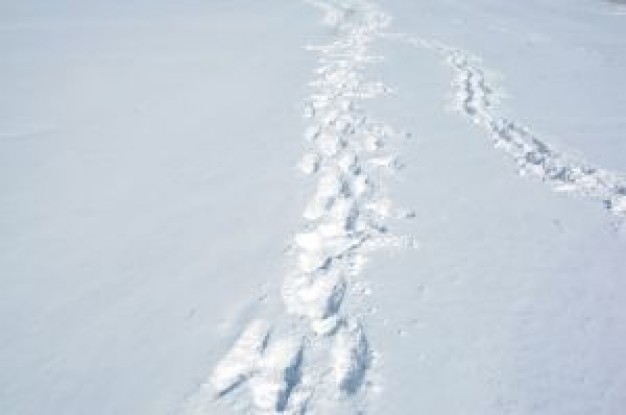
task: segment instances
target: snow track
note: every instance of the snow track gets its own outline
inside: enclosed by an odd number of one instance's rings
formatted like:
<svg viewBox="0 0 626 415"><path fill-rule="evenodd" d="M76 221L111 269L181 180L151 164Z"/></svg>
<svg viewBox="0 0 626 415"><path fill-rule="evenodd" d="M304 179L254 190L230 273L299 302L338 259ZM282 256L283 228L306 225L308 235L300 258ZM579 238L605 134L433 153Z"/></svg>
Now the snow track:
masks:
<svg viewBox="0 0 626 415"><path fill-rule="evenodd" d="M308 47L320 57L311 86L312 94L304 101L304 116L308 124L305 134L308 149L299 164L301 172L315 180L314 189L303 213L305 224L292 243L293 264L284 281L282 293L287 317L285 327L272 333L272 324L259 320L252 322L217 366L209 380L187 403L184 414L209 414L211 402L216 399L230 401L233 411L245 413L285 413L324 412L345 404L357 413L363 411L366 399L353 399L367 393L368 371L375 363L360 305L367 291L360 275L370 250L388 247L398 248L415 246L411 239L390 235L384 220L396 213L386 195L385 183L398 167L396 157L386 152L385 141L395 134L391 127L370 117L359 104L388 91L383 83L364 79L364 69L379 59L369 54L370 47L389 23L389 18L367 1L341 1L310 1L312 5L323 11L325 24L331 27L336 35L329 45ZM353 307L344 304L349 296Z"/></svg>
<svg viewBox="0 0 626 415"><path fill-rule="evenodd" d="M445 58L447 63L455 71L455 108L464 116L487 131L493 139L495 147L501 149L516 162L520 175L534 176L551 186L556 191L573 193L600 200L610 212L623 219L626 215L626 175L595 167L582 160L568 155L553 148L546 141L535 134L527 127L516 121L501 117L497 114L495 106L497 99L496 88L491 85L485 75L486 71L479 66L480 59L464 51L439 43L397 34L388 38L405 41L419 48L437 52Z"/></svg>
<svg viewBox="0 0 626 415"><path fill-rule="evenodd" d="M404 35L385 33L391 19L367 0L309 0L311 4L323 11L325 24L336 34L328 45L308 47L319 56L314 78L310 84L311 93L304 103L306 151L299 164L299 170L315 184L303 213L304 224L291 243L292 263L281 287L285 313L274 321L255 320L244 329L239 338L216 366L208 380L185 404L183 414L195 415L212 413L216 401L228 403L233 412L257 414L284 413L290 414L329 413L346 406L348 412L361 413L366 412L368 391L374 383L370 372L377 364L375 345L367 336L366 312L367 283L362 279L363 269L372 250L388 247L407 248L415 247L413 240L389 234L386 223L388 218L410 216L396 211L386 194L386 184L399 166L397 159L385 149L385 141L397 135L390 126L371 117L363 108L363 102L389 92L384 83L364 78L365 68L381 59L370 53L371 45L380 38L402 41L441 54L455 73L456 107L461 114L490 133L497 147L502 149L517 162L520 173L536 176L560 191L569 191L602 200L610 211L619 216L626 216L626 181L620 175L589 166L585 163L557 152L519 123L498 116L494 109L496 96L476 58L458 49Z"/></svg>

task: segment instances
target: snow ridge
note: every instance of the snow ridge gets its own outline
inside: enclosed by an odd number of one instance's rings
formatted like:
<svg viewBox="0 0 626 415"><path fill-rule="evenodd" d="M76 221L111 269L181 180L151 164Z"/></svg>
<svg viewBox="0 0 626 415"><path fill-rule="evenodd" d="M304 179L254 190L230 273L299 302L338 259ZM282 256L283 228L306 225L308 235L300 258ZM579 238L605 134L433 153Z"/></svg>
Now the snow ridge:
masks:
<svg viewBox="0 0 626 415"><path fill-rule="evenodd" d="M363 301L369 290L360 276L370 251L383 248L410 248L416 246L412 240L390 234L385 223L390 216L409 217L396 211L386 195L385 183L400 165L395 157L385 151L385 141L396 134L391 127L370 117L360 103L389 91L383 83L364 79L364 68L380 59L368 51L391 20L375 6L364 0L314 1L308 2L324 12L324 23L336 33L329 44L307 48L318 54L319 66L310 85L312 92L304 103L304 116L308 125L305 132L307 150L299 164L300 171L315 182L313 193L303 212L304 226L294 237L292 245L293 264L284 281L282 292L288 326L279 337L268 322L257 320L251 323L216 367L208 381L187 401L183 414L209 414L211 401L227 399L237 413L277 413L300 414L311 412L325 413L331 408L348 405L348 411L364 413L365 397L372 382L369 369L376 366L376 354L372 351L364 320ZM352 307L345 305L348 298Z"/></svg>
<svg viewBox="0 0 626 415"><path fill-rule="evenodd" d="M388 37L393 39L402 40L416 47L434 51L444 56L447 63L455 72L455 106L458 112L471 121L484 129L491 135L495 147L502 150L515 161L520 175L526 175L538 178L552 187L555 191L572 193L600 200L609 211L621 219L626 218L626 175L593 166L581 160L556 150L545 141L519 122L498 116L495 109L497 98L496 89L490 85L485 75L486 71L479 66L480 59L464 51L439 43L397 34Z"/></svg>

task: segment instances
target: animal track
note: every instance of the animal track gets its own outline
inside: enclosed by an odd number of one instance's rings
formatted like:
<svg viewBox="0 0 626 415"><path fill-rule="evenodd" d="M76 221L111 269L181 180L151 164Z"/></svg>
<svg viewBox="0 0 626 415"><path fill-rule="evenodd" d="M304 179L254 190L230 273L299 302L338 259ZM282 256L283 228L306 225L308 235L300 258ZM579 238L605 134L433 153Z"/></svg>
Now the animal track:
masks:
<svg viewBox="0 0 626 415"><path fill-rule="evenodd" d="M620 218L626 217L626 177L622 174L595 167L583 161L556 150L526 127L515 121L498 116L495 109L497 95L485 76L485 71L478 66L479 59L466 52L436 42L432 42L400 34L387 35L389 39L401 40L420 48L434 51L443 56L448 64L455 71L456 109L468 119L488 131L494 142L495 147L501 149L516 162L520 175L526 175L535 177L550 185L556 191L574 193L600 200L610 212Z"/></svg>
<svg viewBox="0 0 626 415"><path fill-rule="evenodd" d="M534 176L549 184L557 191L573 192L601 200L606 208L614 214L622 217L626 215L626 178L616 173L588 165L586 162L572 158L555 150L525 127L514 121L498 117L492 112L493 92L488 85L482 70L472 65L469 57L458 51L448 52L448 61L457 73L457 100L458 106L464 114L477 124L482 126L490 132L496 147L504 150L517 164L520 174Z"/></svg>

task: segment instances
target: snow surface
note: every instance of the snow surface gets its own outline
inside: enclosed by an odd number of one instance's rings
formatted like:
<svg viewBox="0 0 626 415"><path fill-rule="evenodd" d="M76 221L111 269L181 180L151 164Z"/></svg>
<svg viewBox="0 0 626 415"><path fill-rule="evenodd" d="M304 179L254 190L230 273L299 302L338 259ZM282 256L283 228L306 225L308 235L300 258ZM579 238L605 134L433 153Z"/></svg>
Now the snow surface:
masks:
<svg viewBox="0 0 626 415"><path fill-rule="evenodd" d="M626 83L626 10L621 2L586 0L367 1L363 0L165 2L161 1L67 3L32 1L0 2L0 319L0 414L173 414L288 413L620 415L626 407L626 178Z"/></svg>

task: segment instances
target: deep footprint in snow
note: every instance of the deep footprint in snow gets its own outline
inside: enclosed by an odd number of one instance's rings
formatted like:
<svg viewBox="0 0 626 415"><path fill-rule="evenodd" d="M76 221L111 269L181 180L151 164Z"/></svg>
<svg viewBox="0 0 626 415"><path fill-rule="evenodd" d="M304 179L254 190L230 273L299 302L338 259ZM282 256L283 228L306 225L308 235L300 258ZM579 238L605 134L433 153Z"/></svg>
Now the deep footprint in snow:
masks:
<svg viewBox="0 0 626 415"><path fill-rule="evenodd" d="M217 398L222 398L234 392L241 387L247 387L252 397L252 405L256 412L263 413L285 412L288 408L290 395L300 382L304 350L304 343L300 340L288 337L276 340L271 339L270 327L265 321L255 320L247 327L224 358L216 366L211 377L210 381Z"/></svg>
<svg viewBox="0 0 626 415"><path fill-rule="evenodd" d="M312 275L297 275L287 278L283 291L283 295L288 313L305 317L309 320L312 331L319 334L329 334L338 324L338 314L346 289L346 281L340 271L332 270Z"/></svg>
<svg viewBox="0 0 626 415"><path fill-rule="evenodd" d="M260 320L256 320L250 323L228 353L218 364L214 370L212 375L210 381L218 396L222 396L232 391L249 379L256 370L262 355L266 347L270 334L270 326L264 321Z"/></svg>
<svg viewBox="0 0 626 415"><path fill-rule="evenodd" d="M277 412L284 412L287 408L291 393L300 381L303 355L303 344L299 341L288 339L284 339L273 344L269 347L257 367L257 373L251 378L250 383L253 399L256 408L262 411Z"/></svg>
<svg viewBox="0 0 626 415"><path fill-rule="evenodd" d="M333 348L333 372L338 389L342 392L349 395L356 393L360 388L364 380L366 372L370 364L370 354L368 342L362 327L358 324L348 324L341 328L337 336L335 344Z"/></svg>

